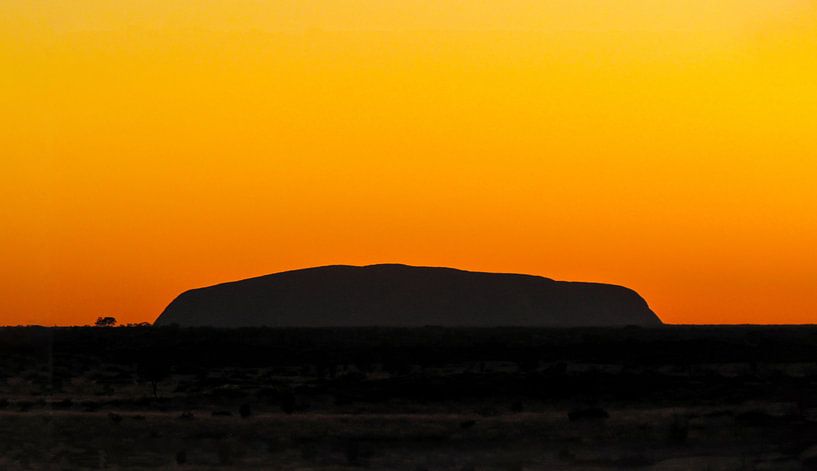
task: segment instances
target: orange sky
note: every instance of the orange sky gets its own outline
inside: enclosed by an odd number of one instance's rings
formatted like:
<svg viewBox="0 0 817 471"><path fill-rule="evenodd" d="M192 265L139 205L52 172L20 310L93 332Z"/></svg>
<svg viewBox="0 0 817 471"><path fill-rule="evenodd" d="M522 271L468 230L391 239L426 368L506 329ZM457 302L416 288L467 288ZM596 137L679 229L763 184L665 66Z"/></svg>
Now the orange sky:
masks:
<svg viewBox="0 0 817 471"><path fill-rule="evenodd" d="M538 274L558 279L612 282L639 290L664 321L676 323L813 323L817 318L817 4L810 0L473 0L343 0L5 0L0 9L0 324L85 324L104 314L125 322L152 321L174 296L185 289L293 268L327 264L392 262Z"/></svg>

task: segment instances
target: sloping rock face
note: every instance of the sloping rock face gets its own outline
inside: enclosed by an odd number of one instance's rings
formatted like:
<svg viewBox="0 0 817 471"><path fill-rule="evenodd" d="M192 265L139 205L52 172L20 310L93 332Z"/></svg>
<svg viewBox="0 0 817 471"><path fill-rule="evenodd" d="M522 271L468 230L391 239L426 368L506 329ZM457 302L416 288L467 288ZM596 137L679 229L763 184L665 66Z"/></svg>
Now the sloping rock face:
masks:
<svg viewBox="0 0 817 471"><path fill-rule="evenodd" d="M547 326L567 327L588 326L661 326L661 321L637 293L625 287L606 284L556 281L539 276L474 272L445 268L417 267L390 264L358 267L338 265L290 271L187 291L176 298L156 320L155 325L231 327L266 326L280 327L373 326Z"/></svg>

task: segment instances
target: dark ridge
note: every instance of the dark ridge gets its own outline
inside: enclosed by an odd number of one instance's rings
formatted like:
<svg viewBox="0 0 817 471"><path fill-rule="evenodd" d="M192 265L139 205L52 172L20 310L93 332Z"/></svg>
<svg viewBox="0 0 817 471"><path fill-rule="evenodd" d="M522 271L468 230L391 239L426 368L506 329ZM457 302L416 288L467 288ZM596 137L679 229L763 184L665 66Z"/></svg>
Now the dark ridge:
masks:
<svg viewBox="0 0 817 471"><path fill-rule="evenodd" d="M340 265L311 268L284 272L187 291L176 298L156 320L155 325L230 327L269 326L273 327L374 326L544 326L563 327L636 325L641 326L661 326L661 321L637 293L627 288L608 284L558 281L531 275L472 272L448 268L417 267L393 264L382 264L359 267Z"/></svg>

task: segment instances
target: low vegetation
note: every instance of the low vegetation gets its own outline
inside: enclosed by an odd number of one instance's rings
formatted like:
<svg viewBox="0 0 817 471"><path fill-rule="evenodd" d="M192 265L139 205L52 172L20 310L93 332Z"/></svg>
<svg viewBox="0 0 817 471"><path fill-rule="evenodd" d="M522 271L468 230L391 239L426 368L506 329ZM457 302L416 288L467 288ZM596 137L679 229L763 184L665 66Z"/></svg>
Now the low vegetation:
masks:
<svg viewBox="0 0 817 471"><path fill-rule="evenodd" d="M702 327L587 329L455 329L432 327L412 329L190 329L133 326L105 328L0 328L0 469L168 468L219 468L457 470L632 469L797 469L817 463L817 327Z"/></svg>

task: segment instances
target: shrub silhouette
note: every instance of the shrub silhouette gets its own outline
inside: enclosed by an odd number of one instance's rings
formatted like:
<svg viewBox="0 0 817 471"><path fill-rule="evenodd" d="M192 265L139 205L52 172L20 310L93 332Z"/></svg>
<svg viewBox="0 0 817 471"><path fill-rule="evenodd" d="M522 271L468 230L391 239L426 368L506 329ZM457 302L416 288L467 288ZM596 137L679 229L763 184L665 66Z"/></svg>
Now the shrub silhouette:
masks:
<svg viewBox="0 0 817 471"><path fill-rule="evenodd" d="M152 356L144 359L137 364L137 375L141 380L149 382L151 384L153 396L158 399L158 383L170 375L170 368L164 359L160 358L157 356Z"/></svg>
<svg viewBox="0 0 817 471"><path fill-rule="evenodd" d="M221 442L218 447L217 451L219 463L222 465L230 465L234 463L235 453L233 448L229 442Z"/></svg>
<svg viewBox="0 0 817 471"><path fill-rule="evenodd" d="M280 403L281 401L280 407L283 412L287 414L291 414L295 411L296 407L296 400L295 396L292 392L287 390L281 394Z"/></svg>
<svg viewBox="0 0 817 471"><path fill-rule="evenodd" d="M605 410L599 407L585 407L583 408L576 408L571 410L568 414L570 421L589 420L600 420L609 418L609 413Z"/></svg>
<svg viewBox="0 0 817 471"><path fill-rule="evenodd" d="M688 428L689 430L688 420L684 417L675 414L669 428L669 442L681 444L686 442L688 437Z"/></svg>
<svg viewBox="0 0 817 471"><path fill-rule="evenodd" d="M568 449L567 448L563 448L559 450L557 454L557 458L562 461L566 461L570 462L575 461L576 457L574 453Z"/></svg>
<svg viewBox="0 0 817 471"><path fill-rule="evenodd" d="M775 422L776 418L764 410L753 409L739 413L735 417L735 422L742 425L756 427L761 427L768 426Z"/></svg>
<svg viewBox="0 0 817 471"><path fill-rule="evenodd" d="M387 359L383 362L382 369L392 377L396 377L408 375L412 371L412 366L408 359L400 356L396 356Z"/></svg>
<svg viewBox="0 0 817 471"><path fill-rule="evenodd" d="M354 466L368 466L368 460L371 456L371 450L364 450L361 445L360 441L356 439L351 439L345 443L346 445L344 450L347 463Z"/></svg>
<svg viewBox="0 0 817 471"><path fill-rule="evenodd" d="M94 325L97 327L111 327L116 325L118 320L114 317L107 316L109 317L98 317Z"/></svg>
<svg viewBox="0 0 817 471"><path fill-rule="evenodd" d="M529 373L536 371L539 367L539 359L527 356L522 356L516 360L515 363L519 372Z"/></svg>
<svg viewBox="0 0 817 471"><path fill-rule="evenodd" d="M64 410L65 409L70 409L73 405L73 400L69 398L64 398L64 399L52 403L52 408Z"/></svg>

